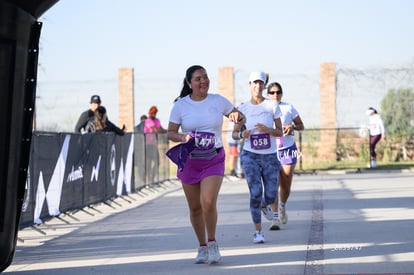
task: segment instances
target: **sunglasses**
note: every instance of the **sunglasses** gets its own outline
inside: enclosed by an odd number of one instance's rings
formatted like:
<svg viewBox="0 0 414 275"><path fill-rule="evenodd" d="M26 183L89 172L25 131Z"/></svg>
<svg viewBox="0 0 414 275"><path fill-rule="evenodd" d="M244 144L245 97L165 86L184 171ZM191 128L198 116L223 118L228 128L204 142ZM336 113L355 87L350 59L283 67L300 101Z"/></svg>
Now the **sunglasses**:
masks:
<svg viewBox="0 0 414 275"><path fill-rule="evenodd" d="M280 95L284 93L281 91L268 91L268 94L273 95L276 93L278 95Z"/></svg>

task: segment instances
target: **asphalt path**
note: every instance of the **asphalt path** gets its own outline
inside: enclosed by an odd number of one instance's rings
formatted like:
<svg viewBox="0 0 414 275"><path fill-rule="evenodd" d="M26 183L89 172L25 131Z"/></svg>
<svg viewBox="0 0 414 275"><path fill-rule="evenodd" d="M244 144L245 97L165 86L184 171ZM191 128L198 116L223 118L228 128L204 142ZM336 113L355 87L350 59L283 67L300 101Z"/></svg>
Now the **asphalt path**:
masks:
<svg viewBox="0 0 414 275"><path fill-rule="evenodd" d="M263 226L265 230L265 244L252 243L254 228L250 218L248 189L245 181L234 177L225 177L219 199L219 218L217 230L217 238L222 256L221 263L212 265L193 263L198 244L189 221L188 210L180 183L172 181L117 199L109 205L102 204L73 213L64 214L39 226L24 229L19 232L19 241L13 264L3 272L9 274L179 274L376 274L414 274L414 173L401 171L374 171L367 170L360 173L328 173L313 175L295 175L291 196L287 205L289 221L280 231L267 231L270 223L263 218Z"/></svg>

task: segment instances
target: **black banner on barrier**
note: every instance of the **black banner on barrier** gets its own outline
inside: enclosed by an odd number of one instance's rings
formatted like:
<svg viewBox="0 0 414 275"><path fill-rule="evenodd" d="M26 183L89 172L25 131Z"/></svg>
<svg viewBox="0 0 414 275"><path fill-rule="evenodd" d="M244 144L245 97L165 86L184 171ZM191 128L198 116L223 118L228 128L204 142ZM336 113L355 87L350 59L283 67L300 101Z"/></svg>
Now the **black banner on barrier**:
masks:
<svg viewBox="0 0 414 275"><path fill-rule="evenodd" d="M108 164L107 149L108 145L107 138L113 139L113 135L86 135L82 136L82 142L81 147L82 157L77 165L77 170L82 171L82 177L78 179L83 183L83 192L82 197L84 205L89 205L103 200L106 195L106 186L107 182L106 177L106 172L108 168L107 162ZM72 169L74 170L73 176L77 175L76 169Z"/></svg>
<svg viewBox="0 0 414 275"><path fill-rule="evenodd" d="M64 133L49 134L34 133L32 140L32 144L29 174L23 206L20 226L33 223L42 224L42 219L51 216L56 216L63 212L82 208L91 204L101 202L117 196L128 194L133 188L133 161L134 141L133 134L126 134L122 136L118 136L113 133L74 134Z"/></svg>

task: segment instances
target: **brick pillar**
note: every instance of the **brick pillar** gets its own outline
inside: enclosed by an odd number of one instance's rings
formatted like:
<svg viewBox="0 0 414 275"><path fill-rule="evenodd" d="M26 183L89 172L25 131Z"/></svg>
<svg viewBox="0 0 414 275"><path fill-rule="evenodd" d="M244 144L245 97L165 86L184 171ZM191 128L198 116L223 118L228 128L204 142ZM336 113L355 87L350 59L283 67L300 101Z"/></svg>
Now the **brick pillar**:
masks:
<svg viewBox="0 0 414 275"><path fill-rule="evenodd" d="M219 93L230 100L234 105L235 100L234 89L234 68L232 67L219 67L218 76L218 85Z"/></svg>
<svg viewBox="0 0 414 275"><path fill-rule="evenodd" d="M228 99L234 104L235 100L234 82L234 71L233 67L219 67L218 76L218 89L220 94ZM227 120L224 120L223 127L223 131L228 130L228 125Z"/></svg>
<svg viewBox="0 0 414 275"><path fill-rule="evenodd" d="M219 67L218 74L218 89L220 94L228 99L234 104L235 100L234 81L234 68L232 67ZM223 124L223 133L222 137L223 141L223 144L226 154L228 154L229 150L227 139L227 131L229 130L228 121L227 119L224 119Z"/></svg>
<svg viewBox="0 0 414 275"><path fill-rule="evenodd" d="M337 129L336 114L336 63L321 63L320 68L320 118L321 124L320 126L322 129L320 133L320 142L318 157L327 160L336 160L336 140L337 134L336 127Z"/></svg>
<svg viewBox="0 0 414 275"><path fill-rule="evenodd" d="M134 130L134 72L133 68L118 68L118 87L119 109L119 113L118 124L121 128L125 124L127 132L133 132Z"/></svg>

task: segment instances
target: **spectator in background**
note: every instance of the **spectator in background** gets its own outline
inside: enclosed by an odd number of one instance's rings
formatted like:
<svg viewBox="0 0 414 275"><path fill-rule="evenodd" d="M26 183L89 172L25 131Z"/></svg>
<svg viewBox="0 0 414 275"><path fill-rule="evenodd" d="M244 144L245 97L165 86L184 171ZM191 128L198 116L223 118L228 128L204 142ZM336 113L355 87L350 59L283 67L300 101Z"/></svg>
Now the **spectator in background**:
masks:
<svg viewBox="0 0 414 275"><path fill-rule="evenodd" d="M84 132L86 126L89 121L94 119L94 113L97 108L101 105L101 99L99 95L92 95L90 101L90 107L87 111L82 112L76 124L75 128L75 132L80 133Z"/></svg>
<svg viewBox="0 0 414 275"><path fill-rule="evenodd" d="M145 122L148 117L145 115L141 115L140 119L140 123L135 126L135 132L140 133L144 133L144 130Z"/></svg>
<svg viewBox="0 0 414 275"><path fill-rule="evenodd" d="M106 108L102 106L100 106L95 110L93 119L89 120L86 126L85 127L85 132L91 133L96 132L102 131L103 132L114 132L118 135L123 136L124 134L124 129L125 128L121 129L108 120L107 117Z"/></svg>
<svg viewBox="0 0 414 275"><path fill-rule="evenodd" d="M242 139L238 141L238 147L237 145L238 155L236 167L236 174L238 178L242 179L246 178L245 177L241 164L240 157L241 151L242 153L244 143L244 139Z"/></svg>
<svg viewBox="0 0 414 275"><path fill-rule="evenodd" d="M156 117L158 110L156 106L152 106L148 112L148 117L145 121L144 128L145 137L146 141L146 165L148 178L148 182L151 183L155 182L158 171L159 163L158 140L158 134L168 132L161 125L160 120Z"/></svg>
<svg viewBox="0 0 414 275"><path fill-rule="evenodd" d="M232 136L232 130L229 130L227 134L227 141L229 148L229 162L230 176L237 176L237 172L236 171L237 167L238 155L238 145L239 141L238 140L234 140ZM229 129L233 129L234 128L234 124L233 122L229 122Z"/></svg>
<svg viewBox="0 0 414 275"><path fill-rule="evenodd" d="M381 140L385 140L386 138L384 125L382 119L378 113L377 110L372 107L370 107L366 112L366 113L369 117L369 121L368 126L370 137L370 168L374 168L377 166L376 159L376 147L377 143Z"/></svg>
<svg viewBox="0 0 414 275"><path fill-rule="evenodd" d="M145 136L144 132L145 122L148 117L144 114L142 115L141 115L139 124L136 125L134 130L136 134L134 143L141 152L145 151ZM146 159L145 157L143 158L137 158L135 159L135 163L138 168L137 167L138 179L140 184L145 184L146 182L146 172L145 165Z"/></svg>

